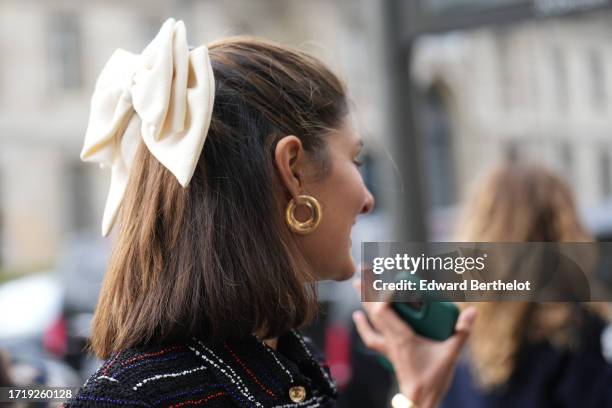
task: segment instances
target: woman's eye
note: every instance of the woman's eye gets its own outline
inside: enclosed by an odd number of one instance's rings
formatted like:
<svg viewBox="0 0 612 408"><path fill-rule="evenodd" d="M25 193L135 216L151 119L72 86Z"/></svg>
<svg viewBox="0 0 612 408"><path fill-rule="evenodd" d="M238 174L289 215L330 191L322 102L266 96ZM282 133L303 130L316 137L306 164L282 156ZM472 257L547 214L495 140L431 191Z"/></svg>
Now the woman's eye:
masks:
<svg viewBox="0 0 612 408"><path fill-rule="evenodd" d="M354 159L353 162L357 167L361 167L363 164L363 162L357 159Z"/></svg>

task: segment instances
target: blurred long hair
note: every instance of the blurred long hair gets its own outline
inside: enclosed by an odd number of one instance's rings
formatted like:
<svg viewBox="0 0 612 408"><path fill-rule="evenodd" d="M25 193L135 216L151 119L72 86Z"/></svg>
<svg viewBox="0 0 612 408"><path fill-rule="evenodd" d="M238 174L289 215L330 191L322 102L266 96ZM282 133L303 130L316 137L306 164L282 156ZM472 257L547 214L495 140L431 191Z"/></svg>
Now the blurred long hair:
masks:
<svg viewBox="0 0 612 408"><path fill-rule="evenodd" d="M456 232L456 240L464 242L584 242L594 240L580 223L572 193L568 185L559 177L541 166L516 163L506 163L491 171L477 187L474 193L468 200ZM576 333L580 327L579 314L574 313L576 305L569 303L487 302L473 303L478 309L479 315L470 338L470 356L477 382L485 390L505 383L513 373L521 346L527 342L548 341L556 347L571 348L576 346ZM589 306L600 315L602 307L595 305Z"/></svg>

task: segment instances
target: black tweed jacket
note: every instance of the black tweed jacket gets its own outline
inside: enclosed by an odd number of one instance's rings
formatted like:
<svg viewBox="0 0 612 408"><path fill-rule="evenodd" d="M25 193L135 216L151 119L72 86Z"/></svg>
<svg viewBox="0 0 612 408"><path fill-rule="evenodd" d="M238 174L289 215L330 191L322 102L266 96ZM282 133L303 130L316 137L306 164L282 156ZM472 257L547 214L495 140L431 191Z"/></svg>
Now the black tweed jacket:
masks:
<svg viewBox="0 0 612 408"><path fill-rule="evenodd" d="M322 364L313 346L296 331L292 331L279 338L277 350L272 349L252 337L239 342L228 342L212 345L193 339L183 344L135 350L126 350L111 357L85 384L73 399L65 403L63 407L188 407L192 406L209 407L273 407L280 408L335 407L336 391L326 366Z"/></svg>

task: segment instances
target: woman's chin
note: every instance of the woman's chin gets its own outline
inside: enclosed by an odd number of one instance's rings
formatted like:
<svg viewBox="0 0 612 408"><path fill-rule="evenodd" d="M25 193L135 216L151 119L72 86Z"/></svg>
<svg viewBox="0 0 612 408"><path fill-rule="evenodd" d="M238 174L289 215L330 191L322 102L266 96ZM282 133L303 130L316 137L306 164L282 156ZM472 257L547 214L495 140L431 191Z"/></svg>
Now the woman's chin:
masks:
<svg viewBox="0 0 612 408"><path fill-rule="evenodd" d="M350 254L347 259L343 263L334 265L329 265L325 268L321 267L317 269L317 280L344 281L350 279L355 275L356 271L356 266Z"/></svg>
<svg viewBox="0 0 612 408"><path fill-rule="evenodd" d="M356 267L354 263L351 258L350 266L346 268L345 267L339 275L339 276L334 279L334 280L339 281L344 281L350 279L355 275L356 271Z"/></svg>

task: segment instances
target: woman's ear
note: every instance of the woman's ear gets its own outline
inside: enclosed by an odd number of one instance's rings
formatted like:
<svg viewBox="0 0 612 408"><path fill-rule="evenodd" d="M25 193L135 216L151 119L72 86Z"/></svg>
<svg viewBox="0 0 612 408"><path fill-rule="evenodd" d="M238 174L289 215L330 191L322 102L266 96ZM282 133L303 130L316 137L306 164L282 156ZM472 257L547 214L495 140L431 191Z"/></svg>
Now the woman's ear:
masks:
<svg viewBox="0 0 612 408"><path fill-rule="evenodd" d="M288 191L295 199L299 194L303 183L302 176L302 170L305 158L305 153L300 139L293 135L289 135L282 138L277 142L274 155L275 163L281 182Z"/></svg>

